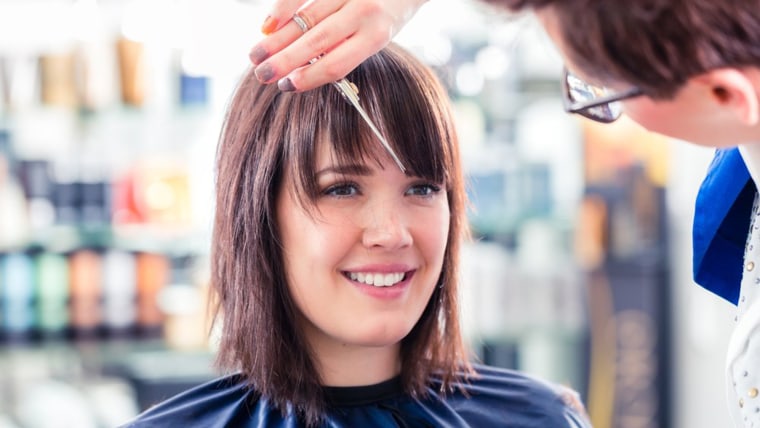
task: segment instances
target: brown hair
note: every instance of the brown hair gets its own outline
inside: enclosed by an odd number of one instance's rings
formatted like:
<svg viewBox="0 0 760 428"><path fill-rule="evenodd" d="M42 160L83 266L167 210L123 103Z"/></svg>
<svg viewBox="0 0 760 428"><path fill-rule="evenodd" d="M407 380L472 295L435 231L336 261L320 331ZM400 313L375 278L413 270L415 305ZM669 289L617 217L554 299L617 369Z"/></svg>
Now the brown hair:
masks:
<svg viewBox="0 0 760 428"><path fill-rule="evenodd" d="M319 421L325 405L319 376L306 341L296 322L298 310L288 292L275 212L275 201L288 167L295 173L307 209L317 195L314 166L316 141L330 141L341 160L373 159L378 142L356 112L331 85L303 93L282 93L273 85L261 85L250 69L244 76L231 101L222 131L217 156L216 209L212 248L212 287L219 297L217 312L224 318L218 360L221 367L240 370L254 388L283 411L291 404L308 425ZM367 60L346 77L360 88L362 104L392 145L410 174L446 184L450 211L450 229L440 281L421 317L401 345L402 381L407 393L422 395L431 375L440 376L448 389L470 368L459 326L457 296L460 241L466 232L465 194L456 135L446 93L430 70L401 48L392 45Z"/></svg>
<svg viewBox="0 0 760 428"><path fill-rule="evenodd" d="M726 66L735 67L760 65L760 1L672 0L643 0L625 1L603 0L482 0L492 5L514 11L525 9L544 9L555 16L567 55L587 75L606 81L628 83L640 88L647 95L654 98L671 98L689 78L709 70Z"/></svg>

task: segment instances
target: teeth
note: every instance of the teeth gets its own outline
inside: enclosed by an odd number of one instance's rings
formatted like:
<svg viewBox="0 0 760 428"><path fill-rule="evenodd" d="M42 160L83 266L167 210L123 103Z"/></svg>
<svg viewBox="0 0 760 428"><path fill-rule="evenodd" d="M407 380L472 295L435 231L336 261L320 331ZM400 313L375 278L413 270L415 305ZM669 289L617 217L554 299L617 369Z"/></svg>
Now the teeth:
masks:
<svg viewBox="0 0 760 428"><path fill-rule="evenodd" d="M402 281L405 277L405 273L391 273L387 274L375 273L363 273L349 272L349 276L351 280L377 287L385 287L394 285Z"/></svg>

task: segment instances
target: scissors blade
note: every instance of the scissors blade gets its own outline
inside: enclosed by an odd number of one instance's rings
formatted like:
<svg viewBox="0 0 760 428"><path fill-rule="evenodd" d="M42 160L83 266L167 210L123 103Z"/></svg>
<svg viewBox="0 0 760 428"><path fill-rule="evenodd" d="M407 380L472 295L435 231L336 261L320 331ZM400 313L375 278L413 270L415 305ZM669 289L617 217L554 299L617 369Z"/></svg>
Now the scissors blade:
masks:
<svg viewBox="0 0 760 428"><path fill-rule="evenodd" d="M358 112L366 124L367 124L378 139L385 150L391 157L403 173L405 173L406 169L398 156L379 130L375 125L367 113L362 107L359 102L359 98L351 84L347 79L344 78L332 83L341 93L344 97Z"/></svg>

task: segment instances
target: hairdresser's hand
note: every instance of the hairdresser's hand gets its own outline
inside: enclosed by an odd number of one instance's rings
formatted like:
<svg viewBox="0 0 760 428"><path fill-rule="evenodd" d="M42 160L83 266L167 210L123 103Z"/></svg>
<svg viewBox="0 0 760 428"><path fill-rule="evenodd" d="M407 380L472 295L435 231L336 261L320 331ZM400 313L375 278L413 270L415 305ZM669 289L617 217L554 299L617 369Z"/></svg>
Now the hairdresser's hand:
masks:
<svg viewBox="0 0 760 428"><path fill-rule="evenodd" d="M304 91L342 78L367 58L386 46L426 0L277 0L261 31L268 36L251 49L250 61L256 66L255 73L258 79L264 83L277 82L280 89L286 91ZM310 28L304 33L291 18L297 11ZM310 60L323 54L320 60L311 65L305 66Z"/></svg>

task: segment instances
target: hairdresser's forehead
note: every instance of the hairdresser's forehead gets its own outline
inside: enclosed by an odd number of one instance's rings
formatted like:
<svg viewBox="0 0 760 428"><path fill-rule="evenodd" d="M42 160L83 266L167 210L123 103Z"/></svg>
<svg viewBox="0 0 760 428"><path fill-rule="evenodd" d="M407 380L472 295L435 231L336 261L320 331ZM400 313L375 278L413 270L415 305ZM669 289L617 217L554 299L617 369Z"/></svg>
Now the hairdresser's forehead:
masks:
<svg viewBox="0 0 760 428"><path fill-rule="evenodd" d="M616 89L625 89L630 87L626 82L612 81L608 79L599 78L605 73L599 73L599 70L588 70L575 63L569 54L570 51L562 34L562 28L555 9L551 5L536 11L536 16L561 56L565 67L573 74L585 82L598 86Z"/></svg>
<svg viewBox="0 0 760 428"><path fill-rule="evenodd" d="M538 10L535 14L539 22L562 56L564 61L567 63L567 59L564 41L563 37L561 35L561 27L558 22L556 14L553 8L549 6Z"/></svg>
<svg viewBox="0 0 760 428"><path fill-rule="evenodd" d="M551 6L548 6L536 11L536 16L562 58L564 65L571 73L587 83L597 86L619 91L625 90L631 88L630 82L620 80L611 76L606 68L595 64L595 59L582 59L583 66L579 65L570 54L573 51L567 47L566 41L562 34L563 30L563 26L555 8ZM574 31L573 24L564 24L570 26L568 31Z"/></svg>
<svg viewBox="0 0 760 428"><path fill-rule="evenodd" d="M537 19L543 27L549 37L552 41L562 57L565 66L574 74L586 81L592 81L591 76L586 75L567 55L567 50L565 41L562 35L561 27L553 7L549 6L541 9L536 12Z"/></svg>

